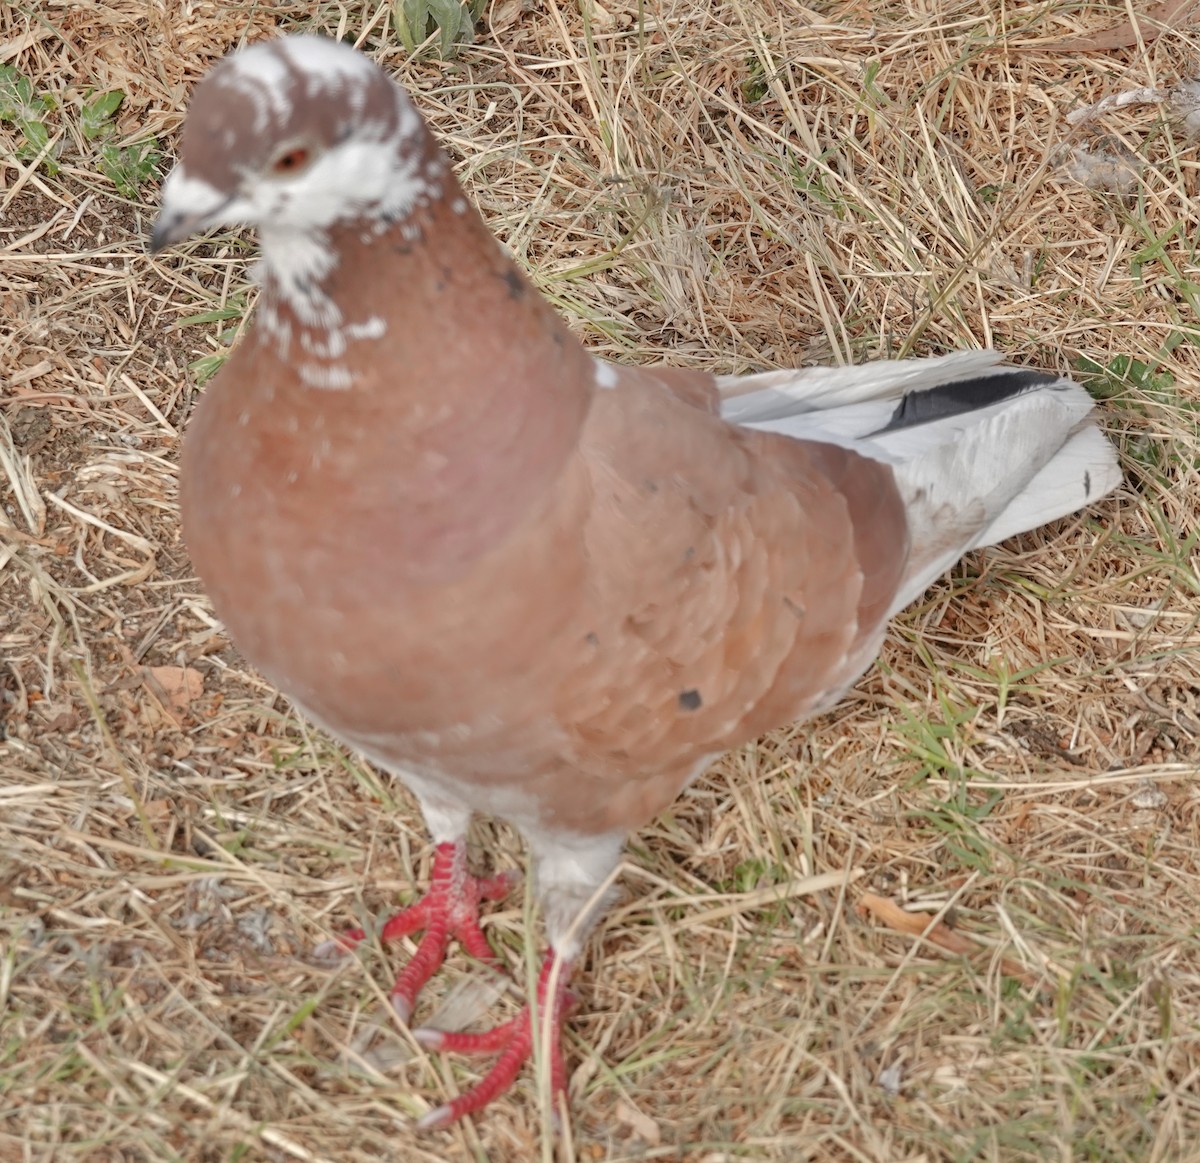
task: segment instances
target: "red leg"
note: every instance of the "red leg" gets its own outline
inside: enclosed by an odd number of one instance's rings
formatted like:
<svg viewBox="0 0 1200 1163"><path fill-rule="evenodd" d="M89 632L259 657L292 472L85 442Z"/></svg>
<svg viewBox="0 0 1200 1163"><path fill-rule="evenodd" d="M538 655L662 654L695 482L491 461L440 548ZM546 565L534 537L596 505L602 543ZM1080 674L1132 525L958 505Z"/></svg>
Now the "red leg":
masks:
<svg viewBox="0 0 1200 1163"><path fill-rule="evenodd" d="M425 896L392 917L381 930L381 941L388 942L421 930L424 934L412 959L399 973L391 990L392 1003L400 1019L407 1024L420 991L443 962L451 940L457 939L469 955L493 965L498 960L479 925L479 905L481 901L502 899L512 888L519 875L512 871L485 879L475 878L466 869L465 842L461 841L441 843L435 849L430 888ZM366 936L364 929L354 929L317 948L318 955L352 948Z"/></svg>
<svg viewBox="0 0 1200 1163"><path fill-rule="evenodd" d="M422 1027L413 1031L414 1037L428 1049L473 1054L499 1053L499 1057L482 1080L459 1097L430 1111L418 1121L417 1129L426 1130L441 1127L478 1110L508 1090L515 1080L523 1064L532 1057L534 1051L532 1011L528 1003L515 1018L491 1030L479 1033L451 1032ZM571 964L561 962L553 995L549 996L551 972L555 963L553 954L548 952L541 968L537 988L538 1034L549 1024L551 1086L554 1099L566 1089L566 1073L561 1044L563 1018L570 1001L567 984Z"/></svg>
<svg viewBox="0 0 1200 1163"><path fill-rule="evenodd" d="M518 880L515 872L484 879L471 876L466 869L465 844L459 840L436 846L430 886L424 897L393 916L380 931L383 943L423 930L416 953L398 975L391 991L391 1001L400 1019L407 1023L419 992L442 963L450 942L456 938L473 957L494 965L497 959L479 925L479 902L502 899ZM417 1122L420 1130L444 1126L478 1110L509 1089L524 1063L534 1055L533 1013L528 1003L516 1017L489 1031L470 1033L421 1028L413 1031L414 1037L429 1049L472 1054L498 1054L497 1059L481 1081L453 1101L433 1109ZM539 1034L549 1023L551 1086L555 1098L566 1090L566 1073L561 1046L563 1018L573 998L566 987L571 963L562 961L552 993L549 984L555 962L552 953L547 953L539 975L536 1001ZM351 949L366 936L365 931L357 928L317 948L318 955Z"/></svg>

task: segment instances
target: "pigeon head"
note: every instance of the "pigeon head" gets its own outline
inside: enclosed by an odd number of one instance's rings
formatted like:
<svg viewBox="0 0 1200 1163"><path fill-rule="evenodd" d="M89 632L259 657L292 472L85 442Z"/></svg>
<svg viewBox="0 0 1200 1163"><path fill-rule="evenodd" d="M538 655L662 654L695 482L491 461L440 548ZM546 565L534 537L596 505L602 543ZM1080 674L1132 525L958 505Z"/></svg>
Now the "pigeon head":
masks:
<svg viewBox="0 0 1200 1163"><path fill-rule="evenodd" d="M447 167L407 95L379 67L349 45L317 36L293 36L258 43L226 58L211 70L193 94L180 143L180 161L163 186L161 209L150 243L155 251L213 227L257 226L269 262L273 243L317 241L335 224L363 219L390 224L401 220L420 202L441 196L440 179Z"/></svg>

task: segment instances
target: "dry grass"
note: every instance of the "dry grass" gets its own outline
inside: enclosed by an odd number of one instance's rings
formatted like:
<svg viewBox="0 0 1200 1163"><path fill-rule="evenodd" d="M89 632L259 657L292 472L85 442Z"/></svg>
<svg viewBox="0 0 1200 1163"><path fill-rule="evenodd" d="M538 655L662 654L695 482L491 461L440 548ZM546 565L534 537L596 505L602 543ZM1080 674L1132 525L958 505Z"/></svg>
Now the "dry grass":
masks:
<svg viewBox="0 0 1200 1163"><path fill-rule="evenodd" d="M1199 31L1091 57L1024 50L1115 22L1124 6L840 1L808 8L781 0L533 5L501 0L454 63L405 59L380 3L164 5L171 17L133 0L53 1L0 8L0 57L56 97L61 171L55 178L11 156L18 134L0 125L0 681L5 731L0 758L0 1160L522 1160L552 1153L581 1160L1139 1161L1200 1159L1200 794L1200 612L1196 149L1158 106L1129 105L1072 130L1065 112L1119 90L1195 76ZM78 127L87 90L127 89L118 136L172 139L191 85L233 42L284 26L361 38L414 92L490 222L590 345L613 358L732 370L994 344L1016 360L1065 370L1089 359L1127 470L1127 487L1093 511L968 561L897 622L880 664L835 714L734 755L632 841L621 903L592 942L568 1046L574 1119L569 1137L550 1143L529 1078L477 1124L418 1140L408 1118L468 1082L472 1064L424 1057L383 1015L394 952L369 951L333 972L306 959L314 943L359 915L381 916L427 872L426 836L406 795L305 727L231 650L189 571L174 512L175 450L197 387L188 365L224 350L249 301L246 241L229 236L159 261L143 251L156 197L119 198ZM981 950L966 958L897 932L855 908L864 889L938 916ZM1088 189L1063 169L1063 150L1083 144L1138 167L1125 197ZM520 900L494 913L489 930L520 977L528 960ZM478 969L457 958L443 978L470 1017L486 1003ZM480 825L480 849L502 867L522 860L515 838ZM839 887L810 892L803 879L828 872Z"/></svg>

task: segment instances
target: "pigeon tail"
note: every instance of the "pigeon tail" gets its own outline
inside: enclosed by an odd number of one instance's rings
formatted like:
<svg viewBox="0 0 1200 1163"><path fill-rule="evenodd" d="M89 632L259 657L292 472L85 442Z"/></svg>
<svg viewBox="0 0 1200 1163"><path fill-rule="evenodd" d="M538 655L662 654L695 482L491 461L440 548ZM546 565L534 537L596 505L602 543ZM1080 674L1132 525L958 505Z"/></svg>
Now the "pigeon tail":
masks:
<svg viewBox="0 0 1200 1163"><path fill-rule="evenodd" d="M722 414L748 427L839 446L891 466L904 504L910 542L908 561L889 613L902 610L969 550L994 544L1074 512L1111 492L1122 481L1115 450L1092 418L1094 402L1085 389L1071 380L1023 368L999 366L996 352L979 351L925 359L873 363L848 369L815 369L752 376L723 382Z"/></svg>

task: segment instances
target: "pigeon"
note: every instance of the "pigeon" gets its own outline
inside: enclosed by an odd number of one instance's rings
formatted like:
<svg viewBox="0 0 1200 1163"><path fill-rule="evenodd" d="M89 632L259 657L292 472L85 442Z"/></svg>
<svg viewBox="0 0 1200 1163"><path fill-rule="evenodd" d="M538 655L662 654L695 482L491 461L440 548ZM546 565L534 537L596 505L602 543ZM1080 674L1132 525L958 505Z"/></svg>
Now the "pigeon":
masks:
<svg viewBox="0 0 1200 1163"><path fill-rule="evenodd" d="M256 226L262 257L253 323L193 410L181 455L182 532L194 566L235 646L314 723L403 783L417 799L434 845L429 890L381 928L382 941L420 933L417 949L390 991L397 1016L406 1023L453 941L486 963L498 960L481 928L481 905L511 890L512 876L478 876L468 868L465 835L475 812L510 822L528 845L547 946L535 993L517 1017L483 1034L416 1028L426 1048L496 1056L479 1082L419 1120L425 1130L477 1111L510 1087L531 1055L535 1029L549 1035L551 1084L560 1098L568 1080L560 1043L572 966L605 908L626 837L661 811L722 752L834 706L877 657L888 621L964 555L1095 503L1121 481L1114 448L1097 425L1087 390L1053 373L1003 365L994 351L738 375L614 364L591 355L487 230L407 93L364 54L336 40L298 34L256 43L219 61L194 90L150 242L154 252L214 227ZM346 950L366 935L354 929L335 942Z"/></svg>

